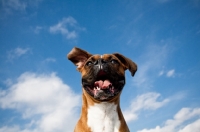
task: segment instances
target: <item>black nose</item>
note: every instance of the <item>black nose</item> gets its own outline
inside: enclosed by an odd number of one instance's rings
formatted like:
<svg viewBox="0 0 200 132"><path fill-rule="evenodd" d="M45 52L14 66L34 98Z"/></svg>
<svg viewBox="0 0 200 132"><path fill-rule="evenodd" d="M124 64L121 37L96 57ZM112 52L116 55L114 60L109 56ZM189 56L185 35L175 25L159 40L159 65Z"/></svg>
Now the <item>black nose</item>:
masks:
<svg viewBox="0 0 200 132"><path fill-rule="evenodd" d="M104 65L107 63L106 61L102 59L98 59L94 64L97 66L98 66L99 69L102 70Z"/></svg>

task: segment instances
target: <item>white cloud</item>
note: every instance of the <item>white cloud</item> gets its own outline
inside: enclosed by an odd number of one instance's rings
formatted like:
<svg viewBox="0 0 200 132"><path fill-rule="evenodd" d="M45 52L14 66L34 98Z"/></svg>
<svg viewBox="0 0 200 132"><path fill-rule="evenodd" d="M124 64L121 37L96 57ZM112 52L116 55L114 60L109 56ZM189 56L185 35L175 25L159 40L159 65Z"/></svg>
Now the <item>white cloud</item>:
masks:
<svg viewBox="0 0 200 132"><path fill-rule="evenodd" d="M164 72L163 70L159 72L159 76L161 76L165 73Z"/></svg>
<svg viewBox="0 0 200 132"><path fill-rule="evenodd" d="M17 82L9 87L9 89L0 91L0 108L5 109L12 109L17 112L21 113L21 120L28 120L27 124L23 124L24 126L15 123L15 126L4 126L0 128L0 132L4 131L17 132L15 131L24 132L53 132L64 131L68 132L72 132L78 117L77 113L76 108L80 106L80 96L74 93L70 88L70 87L63 83L62 80L53 73L48 75L42 74L38 75L33 73L24 73L18 78Z"/></svg>
<svg viewBox="0 0 200 132"><path fill-rule="evenodd" d="M193 108L195 109L189 108L182 108L178 113L174 115L173 119L169 119L166 121L165 122L163 126L156 126L155 128L151 129L144 129L137 132L199 132L200 128L199 124L200 122L200 108ZM192 122L190 121L193 120ZM199 119L196 119L197 118Z"/></svg>
<svg viewBox="0 0 200 132"><path fill-rule="evenodd" d="M33 30L35 34L39 34L40 32L43 28L42 26L36 26Z"/></svg>
<svg viewBox="0 0 200 132"><path fill-rule="evenodd" d="M165 65L169 52L168 51L168 46L164 45L165 46L152 45L147 47L146 52L145 50L143 55L139 58L140 62L138 62L138 70L133 80L133 84L140 88L140 87L144 88L148 88L152 87L152 83L153 83L155 77L157 77L157 74L160 69ZM159 73L162 74L164 73Z"/></svg>
<svg viewBox="0 0 200 132"><path fill-rule="evenodd" d="M56 62L56 59L54 58L47 58L42 62L48 62L46 63L51 62Z"/></svg>
<svg viewBox="0 0 200 132"><path fill-rule="evenodd" d="M5 126L0 128L0 132L19 132L20 130L18 126L9 127Z"/></svg>
<svg viewBox="0 0 200 132"><path fill-rule="evenodd" d="M150 92L148 93L147 93L137 96L136 99L134 99L131 103L130 107L126 109L123 113L124 113L124 116L127 122L129 122L137 119L139 114L139 111L142 110L155 110L163 106L170 101L168 100L170 99L165 99L161 101L158 101L158 99L160 96L160 94L158 93Z"/></svg>
<svg viewBox="0 0 200 132"><path fill-rule="evenodd" d="M197 120L189 124L182 129L183 130L177 131L180 132L199 132L200 128L200 119Z"/></svg>
<svg viewBox="0 0 200 132"><path fill-rule="evenodd" d="M173 77L175 72L175 70L173 69L171 70L169 70L166 74L167 77Z"/></svg>
<svg viewBox="0 0 200 132"><path fill-rule="evenodd" d="M8 52L8 56L7 56L9 60L13 60L13 59L21 57L23 55L27 54L28 52L29 50L30 52L30 48L18 48L20 47L16 48Z"/></svg>
<svg viewBox="0 0 200 132"><path fill-rule="evenodd" d="M25 1L19 0L2 0L2 2L3 6L10 9L19 10L25 10L27 6L27 3Z"/></svg>
<svg viewBox="0 0 200 132"><path fill-rule="evenodd" d="M68 39L74 39L78 37L78 33L83 30L85 30L85 29L79 26L76 20L72 17L66 17L68 18L63 18L62 21L58 22L59 23L55 25L50 27L50 30L49 28L50 33L59 33L66 37Z"/></svg>
<svg viewBox="0 0 200 132"><path fill-rule="evenodd" d="M1 0L0 3L2 3L3 11L5 11L5 12L10 14L11 13L15 12L16 11L22 11L22 12L26 11L27 7L32 6L37 6L40 1L43 1L41 0L33 0L35 1L31 0Z"/></svg>
<svg viewBox="0 0 200 132"><path fill-rule="evenodd" d="M172 77L176 76L175 75L175 69L170 69L172 70L161 70L158 75L159 76L163 76L163 75L169 78Z"/></svg>

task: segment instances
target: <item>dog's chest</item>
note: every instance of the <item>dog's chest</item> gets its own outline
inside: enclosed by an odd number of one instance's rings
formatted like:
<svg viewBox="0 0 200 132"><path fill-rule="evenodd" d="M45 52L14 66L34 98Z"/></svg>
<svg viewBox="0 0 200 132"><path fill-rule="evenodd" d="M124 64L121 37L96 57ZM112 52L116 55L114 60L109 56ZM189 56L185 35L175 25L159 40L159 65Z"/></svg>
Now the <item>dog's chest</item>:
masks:
<svg viewBox="0 0 200 132"><path fill-rule="evenodd" d="M87 114L88 119L87 123L90 128L91 128L92 132L117 132L119 131L120 123L119 117L117 111L117 105L113 104L115 103L110 103L102 102L104 103L94 104L94 105L89 107L88 112L88 116Z"/></svg>

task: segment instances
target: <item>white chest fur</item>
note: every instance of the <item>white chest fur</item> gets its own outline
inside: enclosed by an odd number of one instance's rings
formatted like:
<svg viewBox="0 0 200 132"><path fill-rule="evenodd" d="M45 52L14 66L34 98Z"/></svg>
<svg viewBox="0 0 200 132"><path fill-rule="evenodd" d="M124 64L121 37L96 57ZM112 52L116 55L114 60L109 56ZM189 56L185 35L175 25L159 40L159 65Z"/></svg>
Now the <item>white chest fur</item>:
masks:
<svg viewBox="0 0 200 132"><path fill-rule="evenodd" d="M92 132L117 132L119 131L120 123L119 117L117 111L117 105L113 104L115 103L111 103L101 102L103 103L95 104L93 105L95 106L90 106L88 110L88 121L87 123L90 128L91 128Z"/></svg>

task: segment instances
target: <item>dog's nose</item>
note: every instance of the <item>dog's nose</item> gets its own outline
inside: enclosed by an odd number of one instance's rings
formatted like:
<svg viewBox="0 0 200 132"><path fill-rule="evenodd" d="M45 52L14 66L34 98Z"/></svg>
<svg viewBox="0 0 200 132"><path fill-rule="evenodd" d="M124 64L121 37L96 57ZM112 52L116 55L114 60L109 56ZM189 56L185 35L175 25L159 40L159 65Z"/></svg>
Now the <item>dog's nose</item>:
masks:
<svg viewBox="0 0 200 132"><path fill-rule="evenodd" d="M107 63L106 61L102 59L98 59L95 63L96 67L97 65L99 69L102 70L104 65Z"/></svg>

